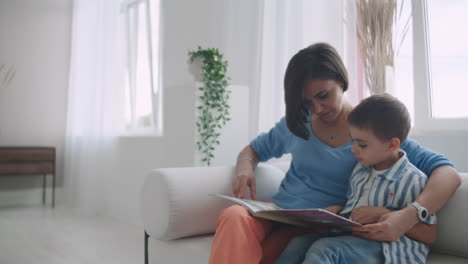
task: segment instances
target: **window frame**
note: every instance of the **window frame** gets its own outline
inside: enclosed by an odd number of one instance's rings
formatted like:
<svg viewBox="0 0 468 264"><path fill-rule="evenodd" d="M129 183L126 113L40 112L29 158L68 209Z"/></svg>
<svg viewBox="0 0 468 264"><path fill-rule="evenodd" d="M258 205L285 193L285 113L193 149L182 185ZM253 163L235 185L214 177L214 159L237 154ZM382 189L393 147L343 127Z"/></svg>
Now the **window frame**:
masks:
<svg viewBox="0 0 468 264"><path fill-rule="evenodd" d="M153 15L160 13L160 0L123 0L121 6L121 12L123 16L123 24L124 38L127 64L127 69L124 73L128 76L129 88L129 99L126 95L124 100L129 100L131 115L131 126L127 128L127 121L125 121L124 128L122 136L163 136L162 107L162 90L160 68L161 63L159 34L160 30L160 15L154 18ZM130 47L129 32L131 25L129 15L130 10L141 3L145 4L146 32L146 38L148 49L149 72L151 101L151 116L152 114L151 126L145 127L138 127L136 124L137 117L135 113L136 98L136 87L132 84L131 75L136 73L131 61L132 55L132 51Z"/></svg>
<svg viewBox="0 0 468 264"><path fill-rule="evenodd" d="M428 31L428 23L427 2L424 0L412 0L413 28L413 63L414 85L414 109L415 113L414 128L415 131L438 131L461 130L468 130L468 118L438 118L432 117L431 100L430 52L429 36Z"/></svg>

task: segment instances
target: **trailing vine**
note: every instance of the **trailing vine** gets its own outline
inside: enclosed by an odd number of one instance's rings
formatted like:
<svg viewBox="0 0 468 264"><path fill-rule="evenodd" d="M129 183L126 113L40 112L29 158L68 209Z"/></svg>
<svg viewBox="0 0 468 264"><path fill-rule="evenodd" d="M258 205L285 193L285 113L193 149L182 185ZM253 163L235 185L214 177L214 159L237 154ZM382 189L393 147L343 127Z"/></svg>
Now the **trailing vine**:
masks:
<svg viewBox="0 0 468 264"><path fill-rule="evenodd" d="M229 107L229 100L230 92L227 88L229 79L226 75L228 63L226 60L223 60L223 54L216 48L203 49L199 46L197 50L188 52L191 64L197 58L201 59L202 65L202 71L201 76L202 86L197 88L200 92L197 108L199 114L196 123L198 136L197 147L202 156L201 161L209 166L214 157L213 153L216 145L220 145L219 137L222 129L230 119Z"/></svg>

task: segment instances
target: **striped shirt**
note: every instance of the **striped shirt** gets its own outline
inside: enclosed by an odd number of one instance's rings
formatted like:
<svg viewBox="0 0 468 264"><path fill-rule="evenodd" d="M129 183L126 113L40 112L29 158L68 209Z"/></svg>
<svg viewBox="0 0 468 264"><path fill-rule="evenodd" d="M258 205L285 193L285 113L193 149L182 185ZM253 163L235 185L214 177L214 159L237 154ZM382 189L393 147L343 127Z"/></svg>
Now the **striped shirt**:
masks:
<svg viewBox="0 0 468 264"><path fill-rule="evenodd" d="M422 191L427 180L427 176L408 161L405 151L401 151L403 154L397 162L390 168L375 176L370 191L365 193L367 197L361 197L363 187L368 181L373 168L363 167L359 162L355 167L351 177L347 195L348 201L340 214L346 217L350 217L351 211L355 208L359 200L363 198L367 200L368 206L383 207L394 210L398 210L409 206L417 197ZM382 242L383 255L385 256L385 263L426 263L426 259L429 252L429 246L411 239L403 235L400 239L394 242ZM436 224L436 216L433 215L426 219L426 224Z"/></svg>

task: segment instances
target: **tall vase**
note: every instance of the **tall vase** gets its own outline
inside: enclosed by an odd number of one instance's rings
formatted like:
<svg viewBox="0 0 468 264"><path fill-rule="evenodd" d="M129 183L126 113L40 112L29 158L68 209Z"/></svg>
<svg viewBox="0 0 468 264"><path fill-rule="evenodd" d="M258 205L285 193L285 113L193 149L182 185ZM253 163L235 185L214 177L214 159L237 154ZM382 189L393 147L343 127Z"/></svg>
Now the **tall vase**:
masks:
<svg viewBox="0 0 468 264"><path fill-rule="evenodd" d="M392 94L390 95L395 95L395 71L393 66L386 65L385 68L385 93Z"/></svg>

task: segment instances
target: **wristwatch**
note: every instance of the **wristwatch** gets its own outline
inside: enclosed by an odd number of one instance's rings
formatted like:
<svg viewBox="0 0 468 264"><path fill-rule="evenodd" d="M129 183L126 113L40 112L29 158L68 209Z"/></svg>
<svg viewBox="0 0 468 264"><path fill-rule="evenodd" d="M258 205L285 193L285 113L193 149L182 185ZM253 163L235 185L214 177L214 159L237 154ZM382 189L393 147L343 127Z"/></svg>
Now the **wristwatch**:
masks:
<svg viewBox="0 0 468 264"><path fill-rule="evenodd" d="M426 208L422 206L418 203L417 202L413 202L411 205L415 207L417 210L418 217L421 222L425 222L428 216L428 212Z"/></svg>

